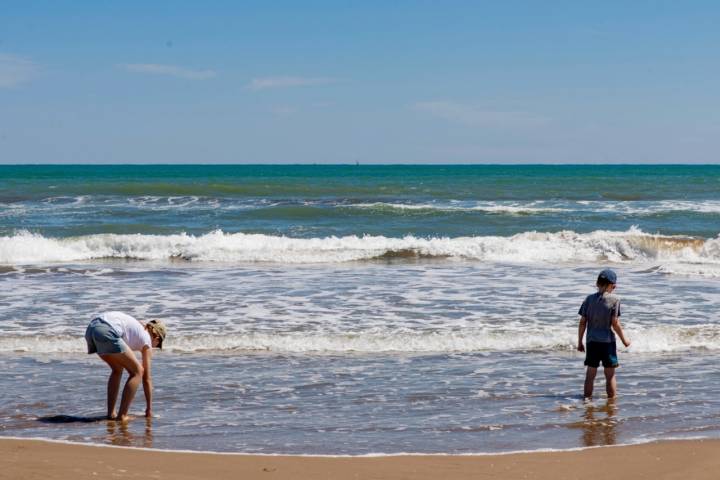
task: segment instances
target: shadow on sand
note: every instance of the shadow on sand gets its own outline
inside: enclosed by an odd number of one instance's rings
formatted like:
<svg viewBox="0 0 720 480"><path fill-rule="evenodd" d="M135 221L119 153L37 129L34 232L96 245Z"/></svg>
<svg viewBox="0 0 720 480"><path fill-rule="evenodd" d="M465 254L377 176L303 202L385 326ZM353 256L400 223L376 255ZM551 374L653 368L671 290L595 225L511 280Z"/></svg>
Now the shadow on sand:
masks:
<svg viewBox="0 0 720 480"><path fill-rule="evenodd" d="M98 416L84 416L62 415L55 415L51 416L40 417L36 420L43 423L54 424L81 423L92 423L102 421L106 421L107 419L106 415Z"/></svg>

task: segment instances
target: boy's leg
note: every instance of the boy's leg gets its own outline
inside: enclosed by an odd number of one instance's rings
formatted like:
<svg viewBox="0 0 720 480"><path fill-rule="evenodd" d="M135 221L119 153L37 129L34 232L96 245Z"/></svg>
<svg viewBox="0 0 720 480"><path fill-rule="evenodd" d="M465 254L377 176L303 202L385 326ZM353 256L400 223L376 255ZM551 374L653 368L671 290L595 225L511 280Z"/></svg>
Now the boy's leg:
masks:
<svg viewBox="0 0 720 480"><path fill-rule="evenodd" d="M616 384L615 371L616 369L612 367L605 367L604 372L606 380L606 390L608 398L615 398L617 388Z"/></svg>
<svg viewBox="0 0 720 480"><path fill-rule="evenodd" d="M592 397L595 377L597 372L597 368L591 367L587 367L585 380L584 387L584 398L588 398Z"/></svg>

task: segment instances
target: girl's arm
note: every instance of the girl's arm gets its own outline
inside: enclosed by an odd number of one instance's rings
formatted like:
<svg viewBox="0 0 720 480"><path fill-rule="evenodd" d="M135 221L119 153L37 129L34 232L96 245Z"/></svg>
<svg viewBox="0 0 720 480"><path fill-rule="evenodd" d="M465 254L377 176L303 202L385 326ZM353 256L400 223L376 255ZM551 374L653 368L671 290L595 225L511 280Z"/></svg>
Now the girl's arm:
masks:
<svg viewBox="0 0 720 480"><path fill-rule="evenodd" d="M587 323L585 316L581 316L579 324L578 333L578 341L577 350L581 352L585 352L585 348L583 342L583 337L586 329L586 325Z"/></svg>
<svg viewBox="0 0 720 480"><path fill-rule="evenodd" d="M145 417L152 417L152 391L153 389L151 371L152 350L149 346L145 346L142 351L142 361L144 372L142 381L143 385L143 388L146 400L146 408Z"/></svg>
<svg viewBox="0 0 720 480"><path fill-rule="evenodd" d="M625 347L629 347L631 343L630 340L626 338L618 317L619 316L614 316L612 322L612 328L619 337L625 346Z"/></svg>

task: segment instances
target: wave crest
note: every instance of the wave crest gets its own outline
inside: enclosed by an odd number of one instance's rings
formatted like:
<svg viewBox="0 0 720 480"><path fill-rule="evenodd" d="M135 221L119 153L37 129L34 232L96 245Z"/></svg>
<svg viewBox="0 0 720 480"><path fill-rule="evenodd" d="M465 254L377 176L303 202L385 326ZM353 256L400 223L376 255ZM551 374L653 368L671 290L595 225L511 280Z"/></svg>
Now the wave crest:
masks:
<svg viewBox="0 0 720 480"><path fill-rule="evenodd" d="M436 354L467 353L491 351L518 351L533 352L564 351L569 353L574 351L576 329L569 325L565 327L528 328L522 331L515 329L486 329L480 328L456 330L418 331L403 329L378 329L362 332L336 333L308 332L257 332L222 334L191 334L179 333L166 341L165 351L180 353L200 353L237 354L258 352L310 354L378 354L407 353ZM629 352L642 353L656 353L686 351L720 351L720 325L706 325L682 326L659 325L650 327L640 327L625 328L633 342ZM42 353L85 353L84 338L65 335L2 335L0 339L0 353L15 352Z"/></svg>
<svg viewBox="0 0 720 480"><path fill-rule="evenodd" d="M0 263L6 265L81 261L97 259L179 260L220 262L319 263L330 263L397 258L454 258L493 262L546 263L569 262L683 262L702 266L707 271L716 271L720 264L720 237L707 240L687 237L654 235L632 228L626 232L599 231L584 233L565 231L555 233L527 232L508 237L492 236L423 238L412 236L393 238L381 236L357 236L310 238L295 238L260 234L226 233L219 230L198 236L183 233L174 235L116 234L101 234L64 238L50 238L24 231L0 238Z"/></svg>

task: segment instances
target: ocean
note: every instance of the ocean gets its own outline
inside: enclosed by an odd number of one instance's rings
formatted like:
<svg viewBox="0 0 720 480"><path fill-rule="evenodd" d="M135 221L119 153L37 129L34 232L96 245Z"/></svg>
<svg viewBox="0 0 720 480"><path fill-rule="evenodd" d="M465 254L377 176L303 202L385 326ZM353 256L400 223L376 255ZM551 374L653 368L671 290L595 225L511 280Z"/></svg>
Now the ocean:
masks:
<svg viewBox="0 0 720 480"><path fill-rule="evenodd" d="M599 166L243 165L176 165L124 166L40 165L0 167L0 434L152 448L278 454L488 453L619 444L673 438L720 437L720 375L716 372L720 341L720 166L638 165ZM164 318L170 331L164 350L154 355L155 418L146 422L141 388L131 410L140 417L126 425L94 420L104 414L107 367L97 356L85 354L84 330L94 313L116 309L143 319ZM623 324L633 345L619 349L618 399L608 402L600 374L593 402L582 402L583 355L575 350L579 305L593 290L597 273L608 266L618 272Z"/></svg>

